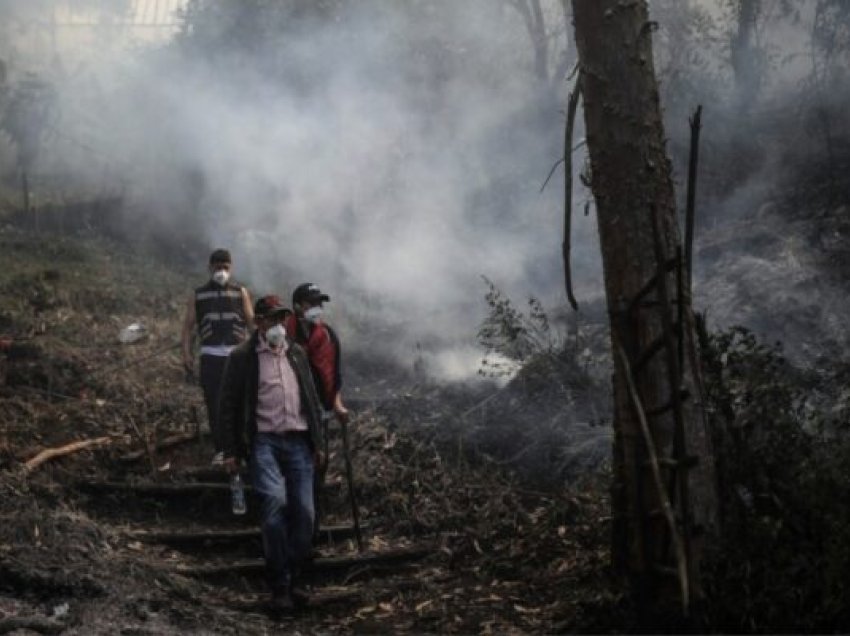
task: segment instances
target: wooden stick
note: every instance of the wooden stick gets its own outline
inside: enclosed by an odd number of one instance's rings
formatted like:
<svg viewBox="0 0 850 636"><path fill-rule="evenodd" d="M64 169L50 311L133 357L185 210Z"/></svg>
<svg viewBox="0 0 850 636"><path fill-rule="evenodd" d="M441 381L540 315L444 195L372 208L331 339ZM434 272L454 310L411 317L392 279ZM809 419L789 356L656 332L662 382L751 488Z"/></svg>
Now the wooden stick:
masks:
<svg viewBox="0 0 850 636"><path fill-rule="evenodd" d="M628 392L640 424L642 434L646 444L653 480L659 495L661 510L670 529L677 559L677 571L682 596L683 612L688 613L690 600L688 567L684 544L677 528L673 510L665 489L654 442L641 400L634 382L629 362L622 345L615 343L616 351L623 366Z"/></svg>
<svg viewBox="0 0 850 636"><path fill-rule="evenodd" d="M567 298L573 310L578 311L578 305L573 292L571 264L571 226L573 182L572 175L572 140L578 101L581 94L581 77L580 75L569 98L566 124L565 128L564 151L565 191L564 234L562 246L562 255L564 263L565 277L565 286Z"/></svg>
<svg viewBox="0 0 850 636"><path fill-rule="evenodd" d="M666 276L663 272L663 264L666 260L663 230L657 208L653 205L652 210L653 240L657 261L659 265L657 297L661 304L661 315L663 334L666 341L666 358L671 397L672 411L674 423L673 450L674 459L679 462L684 462L687 453L685 433L685 419L682 396L682 384L685 372L679 361L683 355L684 326L680 323L675 327L678 331L678 343L674 338L674 326L669 312L670 300ZM691 553L690 502L688 476L686 470L678 470L671 474L670 498L675 497L675 485L678 480L679 488L679 505L682 516L682 532L680 538L684 552L684 560L688 582L692 580L691 564L690 557ZM678 295L677 302L678 319L683 320L686 299L682 293L681 258L681 250L678 246L676 250ZM682 589L684 615L688 615L689 593Z"/></svg>
<svg viewBox="0 0 850 636"><path fill-rule="evenodd" d="M687 187L687 195L685 225L685 251L687 291L689 295L692 288L692 271L694 228L696 187L697 183L697 172L699 153L699 140L701 125L701 118L702 106L700 105L696 110L693 117L690 121L691 134L689 168Z"/></svg>
<svg viewBox="0 0 850 636"><path fill-rule="evenodd" d="M83 440L75 442L59 447L44 449L36 455L25 462L24 466L27 472L30 472L46 462L55 458L69 455L88 448L110 443L112 439L107 436L98 438Z"/></svg>
<svg viewBox="0 0 850 636"><path fill-rule="evenodd" d="M348 485L348 490L355 535L359 552L362 552L364 548L360 525L359 510L356 494L353 476L353 471L349 446L348 425L342 419L338 419L341 429L346 477Z"/></svg>

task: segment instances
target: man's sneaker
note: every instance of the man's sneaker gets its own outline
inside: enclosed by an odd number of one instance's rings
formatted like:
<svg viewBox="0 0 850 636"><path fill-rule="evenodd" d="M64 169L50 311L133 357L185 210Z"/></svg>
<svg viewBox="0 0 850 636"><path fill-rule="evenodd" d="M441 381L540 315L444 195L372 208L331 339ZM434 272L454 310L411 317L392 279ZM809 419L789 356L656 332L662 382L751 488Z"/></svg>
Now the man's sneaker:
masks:
<svg viewBox="0 0 850 636"><path fill-rule="evenodd" d="M220 466L224 464L224 452L217 452L213 457L211 463L214 466Z"/></svg>

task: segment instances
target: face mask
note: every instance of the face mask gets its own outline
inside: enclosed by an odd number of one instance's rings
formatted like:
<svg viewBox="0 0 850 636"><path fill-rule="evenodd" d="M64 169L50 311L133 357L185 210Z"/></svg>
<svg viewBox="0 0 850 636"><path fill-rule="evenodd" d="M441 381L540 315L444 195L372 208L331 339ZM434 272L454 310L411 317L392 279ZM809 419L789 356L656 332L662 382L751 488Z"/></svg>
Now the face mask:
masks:
<svg viewBox="0 0 850 636"><path fill-rule="evenodd" d="M265 338L270 347L277 348L285 341L286 331L283 325L277 324L266 330Z"/></svg>
<svg viewBox="0 0 850 636"><path fill-rule="evenodd" d="M323 314L323 309L319 306L314 306L304 312L304 317L309 323L315 324L319 321Z"/></svg>
<svg viewBox="0 0 850 636"><path fill-rule="evenodd" d="M228 281L230 277L230 273L226 270L220 269L214 272L212 276L212 280L219 285L224 286Z"/></svg>

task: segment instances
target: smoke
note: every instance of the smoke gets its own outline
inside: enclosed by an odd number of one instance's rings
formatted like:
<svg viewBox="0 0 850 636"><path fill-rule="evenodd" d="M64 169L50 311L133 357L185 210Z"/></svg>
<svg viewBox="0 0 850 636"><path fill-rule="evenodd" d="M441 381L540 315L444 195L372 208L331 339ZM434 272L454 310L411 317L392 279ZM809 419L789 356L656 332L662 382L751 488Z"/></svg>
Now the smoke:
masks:
<svg viewBox="0 0 850 636"><path fill-rule="evenodd" d="M377 324L394 326L393 344L400 357L409 359L415 342L425 342L452 378L477 369L477 355L448 354L454 349L468 352L486 308L481 274L494 281L521 305L532 294L557 307L563 305L563 270L560 258L563 184L559 173L541 195L541 182L562 152L563 103L568 85L563 79L540 79L534 75L532 46L520 14L501 1L473 0L466 2L342 3L338 13L306 10L307 16L287 15L277 36L234 18L239 6L220 3L218 12L202 13L191 29L168 43L134 43L59 78L62 132L92 151L54 147L53 158L87 184L107 176L125 190L129 227L155 227L160 235L182 236L209 247L230 246L238 273L259 293L276 292L286 296L300 281L314 281L331 295L332 318L368 328ZM601 285L593 218L578 216L574 225L578 289L595 290ZM566 41L563 32L552 44L551 57L560 56ZM553 25L561 3L546 7Z"/></svg>
<svg viewBox="0 0 850 636"><path fill-rule="evenodd" d="M847 350L849 344L836 319L846 310L843 276L836 268L847 245L841 240L850 192L837 177L850 161L846 105L850 84L846 69L848 21L847 3L830 0L804 0L799 2L651 0L652 17L659 24L655 39L655 55L676 182L683 210L689 137L688 120L698 104L703 105L695 274L695 308L707 311L711 328L745 325L770 342L781 341L794 363L809 364Z"/></svg>
<svg viewBox="0 0 850 636"><path fill-rule="evenodd" d="M128 235L148 234L190 250L201 276L206 249L226 245L235 253L236 273L258 293L276 292L286 297L298 282L314 281L331 295L330 314L351 347L384 347L409 365L420 342L434 372L455 379L478 369L474 334L485 313L483 274L520 305L533 294L557 314L564 306L561 246L563 179L559 170L541 195L540 184L562 152L563 111L570 82L562 77L540 78L535 72L533 44L520 13L498 0L310 3L195 2L191 20L166 39L115 25L136 19L141 3L111 3L101 28L61 30L52 42L44 9L57 2L5 1L0 8L7 20L0 51L13 79L34 68L55 86L58 106L40 158L36 186L47 189L50 175L62 174L64 187L89 196L122 193ZM766 2L757 33L758 90L736 83L730 47L735 26L729 3L652 0L657 65L678 190L683 194L687 147L687 118L698 103L705 105L699 216L702 232L727 221L750 219L773 195L784 156L775 142L789 127L771 128L799 97L811 65L806 56L814 2L800 3L793 17ZM577 297L584 308L600 298L602 279L594 214L581 214L590 195L579 186L574 195L573 266ZM543 2L549 39L550 70L571 59L559 1ZM103 14L104 2L61 3L68 19ZM584 160L584 149L573 154L576 178ZM12 24L34 24L24 38ZM741 102L741 91L758 96L750 103ZM0 148L4 172L13 170ZM579 115L576 143L583 134Z"/></svg>

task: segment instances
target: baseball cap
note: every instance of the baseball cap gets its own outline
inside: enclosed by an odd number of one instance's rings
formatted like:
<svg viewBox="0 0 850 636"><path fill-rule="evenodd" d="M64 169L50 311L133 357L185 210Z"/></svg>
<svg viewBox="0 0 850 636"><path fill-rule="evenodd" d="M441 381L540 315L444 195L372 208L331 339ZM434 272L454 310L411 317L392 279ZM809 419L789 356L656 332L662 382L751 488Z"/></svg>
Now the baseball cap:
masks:
<svg viewBox="0 0 850 636"><path fill-rule="evenodd" d="M267 295L260 298L255 302L254 309L255 316L260 317L267 317L290 311L285 307L280 299L277 295Z"/></svg>
<svg viewBox="0 0 850 636"><path fill-rule="evenodd" d="M330 297L322 292L319 287L312 283L304 283L296 287L292 295L292 300L293 304L306 301L311 302L326 302L330 301Z"/></svg>

